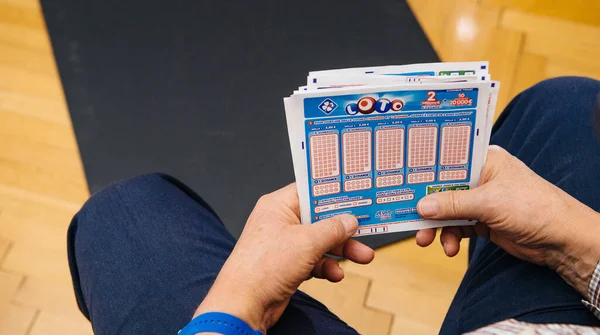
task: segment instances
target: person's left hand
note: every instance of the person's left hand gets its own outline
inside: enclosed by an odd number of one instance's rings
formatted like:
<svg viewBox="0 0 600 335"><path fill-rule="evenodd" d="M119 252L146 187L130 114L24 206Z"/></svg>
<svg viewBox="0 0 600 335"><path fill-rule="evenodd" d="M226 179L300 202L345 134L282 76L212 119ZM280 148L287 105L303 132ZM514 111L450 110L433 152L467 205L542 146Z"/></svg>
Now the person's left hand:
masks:
<svg viewBox="0 0 600 335"><path fill-rule="evenodd" d="M249 218L242 234L230 256L224 265L210 291L198 309L196 315L211 311L225 312L241 318L254 328L264 332L278 320L288 304L291 297L302 282L312 276L335 282L342 280L344 276L343 270L334 259L324 256L325 253L344 257L356 263L367 264L374 258L374 250L351 238L358 228L357 219L350 215L340 215L308 225L301 225L299 215L299 201L295 184L291 184L283 188L260 198Z"/></svg>

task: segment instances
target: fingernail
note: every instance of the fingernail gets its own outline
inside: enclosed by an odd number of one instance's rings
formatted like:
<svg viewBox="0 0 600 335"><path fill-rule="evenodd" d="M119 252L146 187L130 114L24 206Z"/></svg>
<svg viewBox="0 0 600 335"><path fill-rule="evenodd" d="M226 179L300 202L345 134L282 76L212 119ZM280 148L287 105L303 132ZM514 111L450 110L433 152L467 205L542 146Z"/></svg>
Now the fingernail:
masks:
<svg viewBox="0 0 600 335"><path fill-rule="evenodd" d="M355 217L351 215L342 215L341 218L342 223L346 232L348 233L352 232L356 229L357 223L357 221Z"/></svg>
<svg viewBox="0 0 600 335"><path fill-rule="evenodd" d="M418 206L417 204L418 212L424 217L433 217L438 215L439 213L439 206L437 201L433 199L427 198L423 198L423 199L419 201Z"/></svg>

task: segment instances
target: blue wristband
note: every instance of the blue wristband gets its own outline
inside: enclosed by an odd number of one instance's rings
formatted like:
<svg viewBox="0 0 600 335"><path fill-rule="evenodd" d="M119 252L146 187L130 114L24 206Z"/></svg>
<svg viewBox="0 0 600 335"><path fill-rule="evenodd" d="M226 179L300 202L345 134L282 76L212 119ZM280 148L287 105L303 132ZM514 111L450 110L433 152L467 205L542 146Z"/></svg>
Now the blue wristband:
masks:
<svg viewBox="0 0 600 335"><path fill-rule="evenodd" d="M194 335L203 332L212 332L227 335L263 335L263 333L257 330L252 329L251 327L242 320L232 315L219 312L209 312L200 315L195 318L187 325L179 331L178 335Z"/></svg>

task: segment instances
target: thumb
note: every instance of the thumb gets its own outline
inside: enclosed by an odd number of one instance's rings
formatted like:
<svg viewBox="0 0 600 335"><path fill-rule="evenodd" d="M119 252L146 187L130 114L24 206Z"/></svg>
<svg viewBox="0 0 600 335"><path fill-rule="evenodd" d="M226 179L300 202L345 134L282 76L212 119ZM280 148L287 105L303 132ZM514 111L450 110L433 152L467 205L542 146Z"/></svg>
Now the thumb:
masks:
<svg viewBox="0 0 600 335"><path fill-rule="evenodd" d="M358 221L353 215L343 214L319 221L306 227L306 231L310 238L314 243L315 250L320 256L349 239L355 233L358 228Z"/></svg>
<svg viewBox="0 0 600 335"><path fill-rule="evenodd" d="M417 211L421 217L429 219L468 219L481 220L486 211L485 207L486 203L480 193L478 188L472 190L450 191L430 194L419 201L417 205Z"/></svg>

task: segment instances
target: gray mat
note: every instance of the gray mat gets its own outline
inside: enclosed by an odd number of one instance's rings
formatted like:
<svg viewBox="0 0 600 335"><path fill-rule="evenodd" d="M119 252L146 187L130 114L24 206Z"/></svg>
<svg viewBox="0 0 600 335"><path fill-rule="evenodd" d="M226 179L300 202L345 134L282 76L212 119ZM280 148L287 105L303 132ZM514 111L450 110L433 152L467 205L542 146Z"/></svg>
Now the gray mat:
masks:
<svg viewBox="0 0 600 335"><path fill-rule="evenodd" d="M341 0L269 1L139 0L119 1L41 0L90 188L93 192L114 181L144 173L161 171L177 177L199 193L219 214L230 231L238 236L258 196L294 181L282 99L305 82L306 71L334 68L438 61L437 57L406 3L399 0ZM401 239L408 234L391 234L365 238L374 247Z"/></svg>

